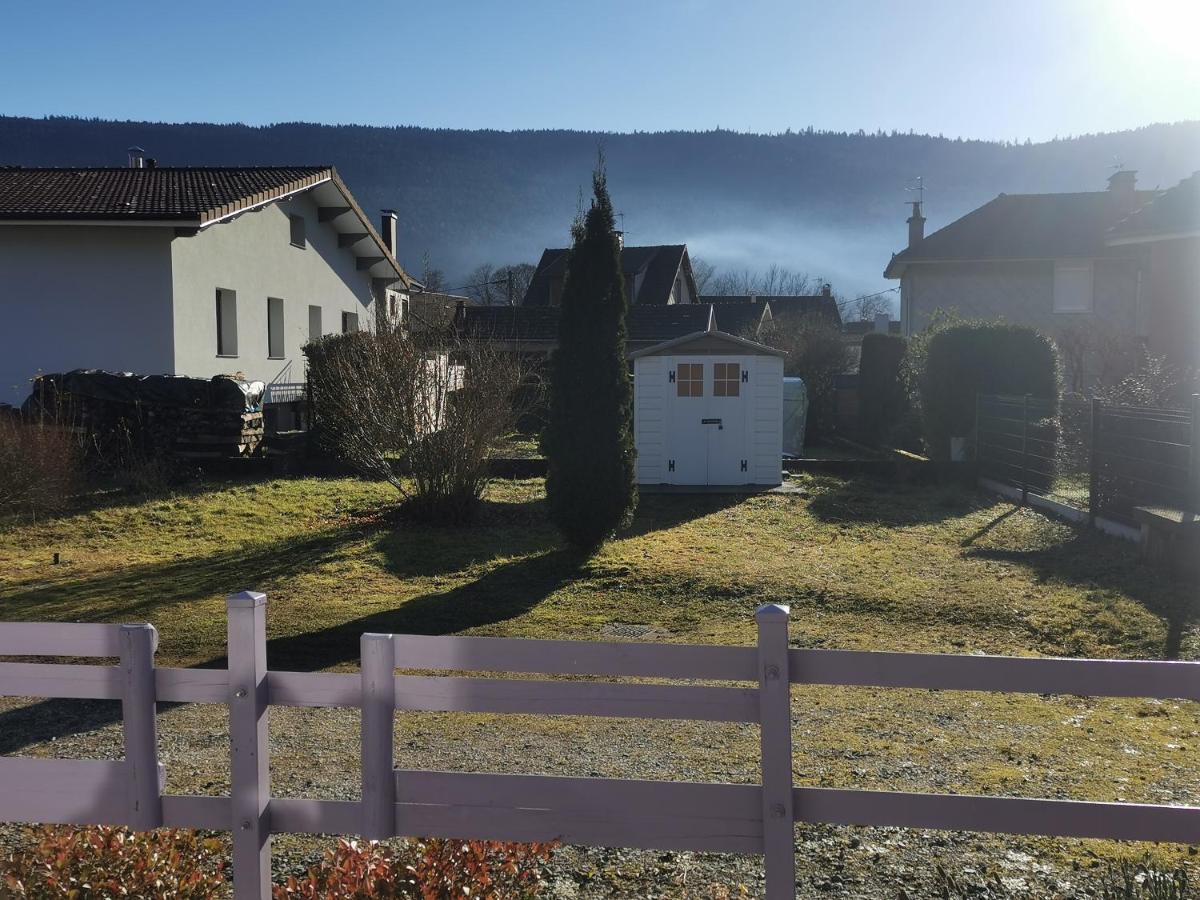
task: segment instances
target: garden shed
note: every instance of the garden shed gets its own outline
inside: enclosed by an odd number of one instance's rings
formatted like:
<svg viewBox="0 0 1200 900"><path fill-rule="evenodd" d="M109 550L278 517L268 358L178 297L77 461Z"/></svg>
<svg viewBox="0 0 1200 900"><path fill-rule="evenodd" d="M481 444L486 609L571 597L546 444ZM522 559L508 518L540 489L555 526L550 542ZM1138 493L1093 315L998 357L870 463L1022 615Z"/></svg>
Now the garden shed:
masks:
<svg viewBox="0 0 1200 900"><path fill-rule="evenodd" d="M632 353L635 383L635 442L638 454L637 475L639 485L721 486L776 485L781 483L783 352L715 329L686 335Z"/></svg>

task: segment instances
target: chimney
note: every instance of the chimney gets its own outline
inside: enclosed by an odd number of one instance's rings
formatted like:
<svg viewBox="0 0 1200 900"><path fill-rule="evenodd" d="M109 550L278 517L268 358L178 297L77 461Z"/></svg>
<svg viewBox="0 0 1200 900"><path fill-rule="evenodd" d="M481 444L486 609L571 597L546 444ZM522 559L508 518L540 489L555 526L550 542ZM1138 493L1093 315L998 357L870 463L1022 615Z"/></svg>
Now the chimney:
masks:
<svg viewBox="0 0 1200 900"><path fill-rule="evenodd" d="M132 169L140 169L146 167L146 160L144 148L134 146L127 148L128 158L128 167Z"/></svg>
<svg viewBox="0 0 1200 900"><path fill-rule="evenodd" d="M908 229L908 247L912 248L922 241L924 236L924 225L926 220L922 213L922 201L909 201L909 204L912 208L912 215L907 219Z"/></svg>
<svg viewBox="0 0 1200 900"><path fill-rule="evenodd" d="M827 283L822 285L821 292L821 296L826 297L831 297L832 294L831 285Z"/></svg>
<svg viewBox="0 0 1200 900"><path fill-rule="evenodd" d="M397 251L397 231L398 215L393 209L385 209L381 211L381 226L380 230L386 247L390 254L395 258Z"/></svg>
<svg viewBox="0 0 1200 900"><path fill-rule="evenodd" d="M1119 209L1124 212L1131 212L1137 206L1136 185L1136 170L1119 169L1108 178L1108 189Z"/></svg>
<svg viewBox="0 0 1200 900"><path fill-rule="evenodd" d="M877 333L887 334L890 330L890 314L883 312L877 312L874 317L873 330Z"/></svg>

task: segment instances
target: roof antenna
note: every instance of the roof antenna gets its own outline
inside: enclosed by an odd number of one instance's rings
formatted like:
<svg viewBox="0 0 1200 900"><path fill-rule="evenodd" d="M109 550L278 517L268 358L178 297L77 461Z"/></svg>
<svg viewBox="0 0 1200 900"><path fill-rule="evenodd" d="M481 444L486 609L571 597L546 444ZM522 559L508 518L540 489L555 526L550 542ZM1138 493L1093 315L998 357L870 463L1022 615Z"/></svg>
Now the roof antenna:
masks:
<svg viewBox="0 0 1200 900"><path fill-rule="evenodd" d="M924 196L923 176L919 175L915 179L915 184L905 187L905 191L911 193L916 193L917 197L916 201L907 201L910 203L916 202L918 204L923 204Z"/></svg>

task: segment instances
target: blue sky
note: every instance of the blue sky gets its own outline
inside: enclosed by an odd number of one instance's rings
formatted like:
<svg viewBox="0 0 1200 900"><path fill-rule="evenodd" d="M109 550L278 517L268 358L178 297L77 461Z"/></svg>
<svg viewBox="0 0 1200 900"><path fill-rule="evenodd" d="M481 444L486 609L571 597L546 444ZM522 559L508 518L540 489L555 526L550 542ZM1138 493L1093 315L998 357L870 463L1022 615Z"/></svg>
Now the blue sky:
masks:
<svg viewBox="0 0 1200 900"><path fill-rule="evenodd" d="M292 121L512 129L559 127L617 131L725 128L745 131L894 129L969 137L1033 140L1200 117L1200 54L1195 52L1200 16L1197 0L947 0L902 2L763 0L606 0L602 3L440 0L429 2L125 2L40 0L6 5L0 46L0 113L14 115L67 114L128 119L262 123Z"/></svg>

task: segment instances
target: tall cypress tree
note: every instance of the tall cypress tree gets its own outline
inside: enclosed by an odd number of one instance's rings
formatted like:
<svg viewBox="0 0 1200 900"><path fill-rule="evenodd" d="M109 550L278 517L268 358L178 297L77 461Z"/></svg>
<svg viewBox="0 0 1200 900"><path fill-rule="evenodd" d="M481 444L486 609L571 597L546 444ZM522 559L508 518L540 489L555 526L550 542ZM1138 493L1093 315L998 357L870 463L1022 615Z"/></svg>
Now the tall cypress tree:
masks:
<svg viewBox="0 0 1200 900"><path fill-rule="evenodd" d="M632 429L632 386L626 355L626 294L613 212L602 159L593 176L594 201L584 217L575 223L561 299L558 348L551 361L551 409L543 445L548 459L547 492L552 520L569 543L583 550L594 550L619 526L628 521L636 505L635 458Z"/></svg>

